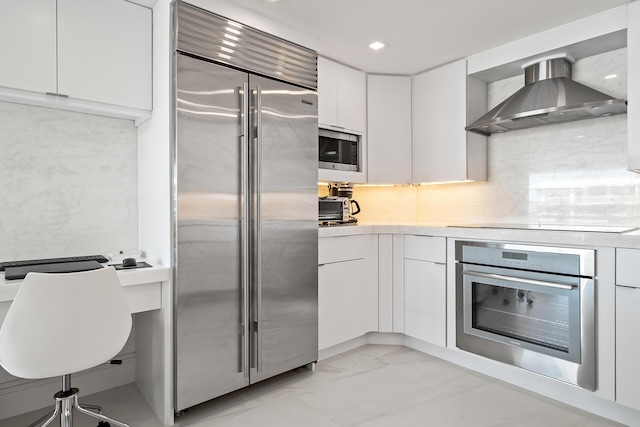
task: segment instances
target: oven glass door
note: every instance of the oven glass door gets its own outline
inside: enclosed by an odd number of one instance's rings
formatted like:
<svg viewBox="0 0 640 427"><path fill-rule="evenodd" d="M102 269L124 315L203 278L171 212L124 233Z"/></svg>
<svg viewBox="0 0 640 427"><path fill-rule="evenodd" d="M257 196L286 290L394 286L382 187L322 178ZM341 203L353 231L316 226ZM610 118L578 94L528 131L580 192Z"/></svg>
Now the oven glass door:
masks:
<svg viewBox="0 0 640 427"><path fill-rule="evenodd" d="M563 278L559 281L548 281L527 279L483 272L463 271L464 317L464 332L473 335L573 362L580 363L581 350L580 283L587 279Z"/></svg>

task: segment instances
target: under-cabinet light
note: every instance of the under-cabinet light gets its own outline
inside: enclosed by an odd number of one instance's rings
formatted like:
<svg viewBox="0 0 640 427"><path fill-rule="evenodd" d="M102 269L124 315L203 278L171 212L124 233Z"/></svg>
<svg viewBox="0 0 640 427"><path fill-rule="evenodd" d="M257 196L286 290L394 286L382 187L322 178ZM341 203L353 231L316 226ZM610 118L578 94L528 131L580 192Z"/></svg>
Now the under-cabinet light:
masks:
<svg viewBox="0 0 640 427"><path fill-rule="evenodd" d="M434 182L430 182L420 183L421 186L433 185L450 184L466 183L475 182L475 180L470 180L466 179L468 180L458 180L446 181Z"/></svg>

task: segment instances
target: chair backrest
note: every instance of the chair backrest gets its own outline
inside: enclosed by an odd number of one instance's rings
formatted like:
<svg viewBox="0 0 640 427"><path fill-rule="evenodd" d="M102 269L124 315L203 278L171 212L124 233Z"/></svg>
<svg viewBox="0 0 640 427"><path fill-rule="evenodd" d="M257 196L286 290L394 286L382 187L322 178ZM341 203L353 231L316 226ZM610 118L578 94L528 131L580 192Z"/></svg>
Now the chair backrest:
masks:
<svg viewBox="0 0 640 427"><path fill-rule="evenodd" d="M12 375L23 378L45 378L70 374L101 364L111 359L122 349L128 338L131 328L131 315L121 284L113 267L90 271L58 274L29 273L24 279L0 329L0 365Z"/></svg>

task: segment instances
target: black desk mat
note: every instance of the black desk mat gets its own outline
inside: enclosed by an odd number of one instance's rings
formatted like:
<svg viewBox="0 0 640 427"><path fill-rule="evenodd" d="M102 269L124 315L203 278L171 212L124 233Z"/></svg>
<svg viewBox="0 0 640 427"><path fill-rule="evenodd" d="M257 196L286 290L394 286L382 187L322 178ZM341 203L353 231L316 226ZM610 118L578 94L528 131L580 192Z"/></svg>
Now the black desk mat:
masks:
<svg viewBox="0 0 640 427"><path fill-rule="evenodd" d="M129 267L125 267L121 264L112 264L113 267L117 270L135 270L133 269L152 267L152 266L145 262L138 262L137 261L136 266Z"/></svg>

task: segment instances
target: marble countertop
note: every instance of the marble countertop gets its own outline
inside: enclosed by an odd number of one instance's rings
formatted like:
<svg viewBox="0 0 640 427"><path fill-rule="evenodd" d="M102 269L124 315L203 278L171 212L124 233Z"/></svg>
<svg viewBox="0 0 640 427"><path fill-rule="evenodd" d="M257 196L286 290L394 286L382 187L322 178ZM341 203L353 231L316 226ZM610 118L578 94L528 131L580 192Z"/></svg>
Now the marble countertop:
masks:
<svg viewBox="0 0 640 427"><path fill-rule="evenodd" d="M319 227L318 237L328 237L370 234L407 234L437 236L466 239L490 240L550 244L555 244L597 247L609 247L640 248L640 231L633 231L626 233L565 230L523 229L484 227L473 225L456 225L425 223L359 223L358 225L350 226Z"/></svg>

